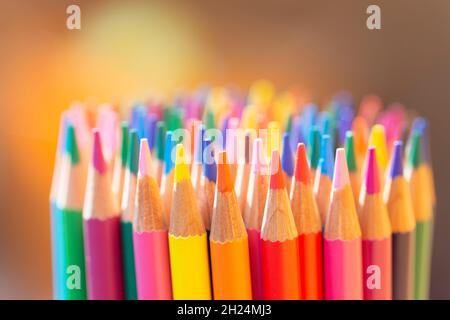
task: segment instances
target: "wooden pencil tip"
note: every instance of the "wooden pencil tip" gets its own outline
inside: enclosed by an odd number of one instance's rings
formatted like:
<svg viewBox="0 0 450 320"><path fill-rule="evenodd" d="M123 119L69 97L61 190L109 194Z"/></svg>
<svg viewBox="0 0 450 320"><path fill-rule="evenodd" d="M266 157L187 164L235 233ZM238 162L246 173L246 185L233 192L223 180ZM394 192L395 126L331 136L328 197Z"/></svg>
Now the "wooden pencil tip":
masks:
<svg viewBox="0 0 450 320"><path fill-rule="evenodd" d="M366 190L367 194L375 194L379 192L380 190L379 174L376 156L376 148L374 147L370 147L368 151L368 160L366 174Z"/></svg>
<svg viewBox="0 0 450 320"><path fill-rule="evenodd" d="M273 150L272 153L271 161L270 166L270 181L269 183L270 189L281 189L285 188L285 184L284 177L281 166L280 156L278 150Z"/></svg>
<svg viewBox="0 0 450 320"><path fill-rule="evenodd" d="M152 167L151 160L151 156L148 141L146 138L144 138L140 140L139 162L139 176L151 176Z"/></svg>
<svg viewBox="0 0 450 320"><path fill-rule="evenodd" d="M227 162L227 158L226 151L220 151L218 154L217 178L217 187L219 192L229 192L233 190L233 183L232 181L228 163Z"/></svg>
<svg viewBox="0 0 450 320"><path fill-rule="evenodd" d="M184 148L183 144L179 143L176 147L176 151L175 170L175 175L174 179L176 184L177 183L186 180L190 180L189 166L187 165L186 160L184 154Z"/></svg>
<svg viewBox="0 0 450 320"><path fill-rule="evenodd" d="M310 182L310 175L307 157L305 145L303 143L299 143L297 147L297 161L295 171L295 176L296 180L305 184L309 184Z"/></svg>
<svg viewBox="0 0 450 320"><path fill-rule="evenodd" d="M345 150L342 148L338 148L336 151L336 157L334 169L333 184L333 188L336 189L341 189L345 186L349 184L349 175L347 166Z"/></svg>
<svg viewBox="0 0 450 320"><path fill-rule="evenodd" d="M100 133L98 129L93 129L93 143L92 162L93 166L98 172L102 174L106 172L107 168L102 149L102 145L101 140Z"/></svg>

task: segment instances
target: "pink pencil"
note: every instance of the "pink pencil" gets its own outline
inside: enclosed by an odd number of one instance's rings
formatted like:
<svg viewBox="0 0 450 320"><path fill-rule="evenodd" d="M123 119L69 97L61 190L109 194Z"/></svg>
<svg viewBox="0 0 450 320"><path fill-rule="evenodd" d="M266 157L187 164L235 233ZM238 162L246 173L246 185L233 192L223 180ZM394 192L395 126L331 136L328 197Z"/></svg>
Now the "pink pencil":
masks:
<svg viewBox="0 0 450 320"><path fill-rule="evenodd" d="M261 233L262 221L268 187L267 162L261 138L256 138L253 143L253 147L251 168L247 196L247 201L244 213L244 222L247 228L252 286L253 299L258 300L263 299L262 271L261 250Z"/></svg>
<svg viewBox="0 0 450 320"><path fill-rule="evenodd" d="M325 281L325 298L328 300L359 300L363 298L361 233L350 183L344 148L338 148L336 154L332 191L330 206L325 224L324 239L324 259Z"/></svg>
<svg viewBox="0 0 450 320"><path fill-rule="evenodd" d="M150 152L147 139L141 139L139 162L138 182L136 198L136 213L133 228L133 236L134 244L136 277L138 297L139 300L168 300L172 299L170 268L168 241L168 229L164 222L162 201L159 192L158 186L155 178L151 176L152 165Z"/></svg>
<svg viewBox="0 0 450 320"><path fill-rule="evenodd" d="M363 260L363 273L364 295L364 300L388 300L392 299L392 256L391 229L388 212L383 200L380 188L380 180L376 156L376 151L374 147L370 147L369 149L365 183L366 195L359 215L362 234Z"/></svg>
<svg viewBox="0 0 450 320"><path fill-rule="evenodd" d="M93 142L92 163L88 171L88 178L83 211L87 285L88 294L88 298L92 300L114 300L123 299L124 294L123 289L122 259L121 252L120 221L120 214L116 200L112 192L109 171L103 155L99 130L93 129Z"/></svg>

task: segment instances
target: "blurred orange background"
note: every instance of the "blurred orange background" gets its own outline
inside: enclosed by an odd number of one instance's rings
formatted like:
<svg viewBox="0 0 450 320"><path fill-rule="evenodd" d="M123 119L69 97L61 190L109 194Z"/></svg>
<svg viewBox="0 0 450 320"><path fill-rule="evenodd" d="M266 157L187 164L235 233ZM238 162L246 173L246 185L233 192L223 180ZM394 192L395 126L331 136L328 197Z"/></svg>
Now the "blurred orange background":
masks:
<svg viewBox="0 0 450 320"><path fill-rule="evenodd" d="M448 256L446 232L450 225L449 204L445 197L449 178L448 121L450 101L448 86L450 82L450 1L436 0L427 2L406 0L388 1L345 0L239 1L91 1L17 0L0 2L0 298L13 299L21 298L34 299L51 298L51 273L48 199L60 112L74 100L119 102L143 98L154 92L168 94L180 88L192 89L203 83L218 85L233 83L245 91L253 81L263 77L270 79L281 89L295 84L322 102L326 102L338 90L346 89L353 93L356 101L369 92L379 94L386 103L399 101L430 120L438 200L438 211L432 273L432 298L450 298L450 260ZM366 7L374 1L381 7L382 31L369 31L366 27ZM81 30L67 30L66 25L66 7L77 3L81 8Z"/></svg>

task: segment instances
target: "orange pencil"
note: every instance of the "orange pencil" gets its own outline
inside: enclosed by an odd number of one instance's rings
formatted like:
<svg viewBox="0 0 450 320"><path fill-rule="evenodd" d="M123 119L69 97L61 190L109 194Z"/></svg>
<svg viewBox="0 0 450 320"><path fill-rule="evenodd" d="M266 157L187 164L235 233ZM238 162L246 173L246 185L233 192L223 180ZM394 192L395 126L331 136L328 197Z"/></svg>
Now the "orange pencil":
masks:
<svg viewBox="0 0 450 320"><path fill-rule="evenodd" d="M285 185L284 176L282 171L280 158L278 150L273 150L270 167L271 173L269 187L262 225L261 235L262 243L261 247L262 259L264 298L269 300L278 299L285 299L292 300L300 298L299 260L298 257L298 236Z"/></svg>
<svg viewBox="0 0 450 320"><path fill-rule="evenodd" d="M319 300L323 299L322 235L322 226L316 202L314 196L311 184L310 171L308 164L305 145L301 142L297 148L296 165L294 175L295 179L291 189L290 197L291 199L291 206L298 233L299 245L300 278L302 299L311 300Z"/></svg>
<svg viewBox="0 0 450 320"><path fill-rule="evenodd" d="M253 299L258 300L263 299L262 275L261 244L261 227L268 187L267 163L265 153L263 149L263 142L261 138L256 138L253 143L253 147L251 167L248 190L246 200L246 205L244 215L244 222L247 229L249 248L252 284Z"/></svg>
<svg viewBox="0 0 450 320"><path fill-rule="evenodd" d="M211 260L212 278L214 298L220 300L238 299L243 300L248 300L252 299L251 279L250 272L248 241L247 235L235 193L229 168L227 162L226 151L219 152L219 160L217 174L217 184L215 196L211 227L210 240Z"/></svg>

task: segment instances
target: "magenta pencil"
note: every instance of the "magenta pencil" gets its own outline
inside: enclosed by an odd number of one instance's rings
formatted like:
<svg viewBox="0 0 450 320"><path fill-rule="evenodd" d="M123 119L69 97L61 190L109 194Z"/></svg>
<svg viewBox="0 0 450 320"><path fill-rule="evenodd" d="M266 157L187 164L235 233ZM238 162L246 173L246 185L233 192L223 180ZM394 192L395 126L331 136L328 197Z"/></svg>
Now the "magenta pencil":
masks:
<svg viewBox="0 0 450 320"><path fill-rule="evenodd" d="M360 300L363 298L362 269L362 256L361 233L350 183L344 148L339 148L336 152L331 200L324 231L324 260L325 298L328 300Z"/></svg>
<svg viewBox="0 0 450 320"><path fill-rule="evenodd" d="M382 197L380 183L380 179L376 156L376 151L374 147L370 147L368 153L368 158L366 172L365 185L366 195L360 211L359 216L362 234L363 258L363 273L364 295L365 300L392 300L392 254L391 229L388 212Z"/></svg>
<svg viewBox="0 0 450 320"><path fill-rule="evenodd" d="M86 267L88 298L92 300L118 300L124 298L123 283L120 228L120 215L116 199L112 192L109 171L103 155L99 131L94 128L93 135L93 143L92 162L88 171L88 178L83 211L86 263Z"/></svg>
<svg viewBox="0 0 450 320"><path fill-rule="evenodd" d="M170 267L168 240L168 230L163 215L163 209L162 202L159 192L157 182L151 175L151 157L147 139L141 139L139 162L138 182L136 198L136 212L133 229L133 237L134 243L136 275L138 298L140 300L168 300L172 299Z"/></svg>

